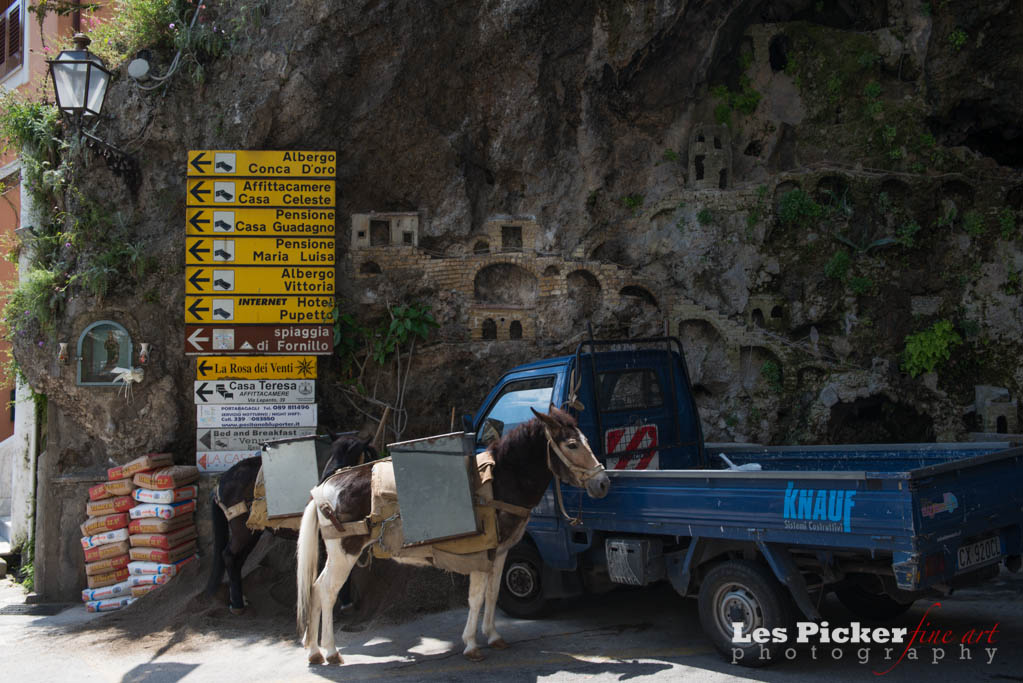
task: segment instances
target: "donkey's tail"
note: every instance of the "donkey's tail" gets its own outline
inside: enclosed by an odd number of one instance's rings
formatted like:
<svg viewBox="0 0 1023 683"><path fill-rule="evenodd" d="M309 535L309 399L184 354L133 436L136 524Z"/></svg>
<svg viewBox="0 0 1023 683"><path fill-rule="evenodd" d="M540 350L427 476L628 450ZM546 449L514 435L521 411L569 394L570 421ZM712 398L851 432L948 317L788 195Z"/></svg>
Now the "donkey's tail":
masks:
<svg viewBox="0 0 1023 683"><path fill-rule="evenodd" d="M212 521L214 536L212 553L213 557L213 562L206 589L206 595L211 596L216 592L221 583L225 568L225 563L223 554L228 544L229 530L228 521L224 512L218 503L217 492L215 488L210 497Z"/></svg>
<svg viewBox="0 0 1023 683"><path fill-rule="evenodd" d="M297 546L297 626L300 637L304 637L307 629L315 629L316 625L307 624L310 612L312 596L312 588L315 581L318 562L319 540L318 517L315 501L311 500L305 508L302 518Z"/></svg>

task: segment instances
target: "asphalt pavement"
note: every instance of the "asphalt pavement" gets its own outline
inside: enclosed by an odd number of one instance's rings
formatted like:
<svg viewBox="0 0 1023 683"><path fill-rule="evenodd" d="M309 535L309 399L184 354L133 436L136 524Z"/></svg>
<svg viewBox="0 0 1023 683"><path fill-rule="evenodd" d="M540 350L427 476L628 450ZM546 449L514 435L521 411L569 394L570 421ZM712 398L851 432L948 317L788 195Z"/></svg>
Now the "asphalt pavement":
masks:
<svg viewBox="0 0 1023 683"><path fill-rule="evenodd" d="M339 622L338 640L346 665L309 667L297 639L289 635L293 623L283 623L275 633L263 627L247 630L245 617L218 616L181 629L165 629L128 642L116 629L102 629L104 616L90 615L78 604L53 616L0 615L0 670L6 680L147 682L372 680L377 681L521 681L633 681L871 681L880 678L902 681L1023 681L1023 576L1005 574L982 589L966 590L935 604L921 603L891 625L918 631L914 660L903 646L856 645L808 644L791 649L791 659L753 670L725 662L701 632L695 601L680 598L666 586L623 590L561 604L551 617L533 622L498 616L498 628L512 648L500 651L485 649L486 659L478 664L463 659L460 635L466 617L464 608L420 616L403 623L376 623L369 627ZM831 598L823 606L824 617L834 626L850 621L849 615ZM0 605L17 603L23 598L19 587L0 581ZM973 638L982 630L987 632L980 643L963 646L962 637ZM91 628L81 631L76 625L95 620Z"/></svg>

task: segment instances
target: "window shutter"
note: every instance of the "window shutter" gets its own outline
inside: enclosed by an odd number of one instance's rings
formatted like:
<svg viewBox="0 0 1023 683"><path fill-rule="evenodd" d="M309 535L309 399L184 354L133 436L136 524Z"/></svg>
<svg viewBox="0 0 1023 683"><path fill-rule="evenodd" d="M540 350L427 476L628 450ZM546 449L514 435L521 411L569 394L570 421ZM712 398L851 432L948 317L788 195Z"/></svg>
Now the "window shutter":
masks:
<svg viewBox="0 0 1023 683"><path fill-rule="evenodd" d="M10 57L14 57L20 52L21 44L20 6L16 3L8 16L8 36L9 36L6 54ZM16 62L20 63L21 59L17 59Z"/></svg>
<svg viewBox="0 0 1023 683"><path fill-rule="evenodd" d="M0 75L6 74L8 65L7 60L6 37L7 39L7 16L0 17Z"/></svg>

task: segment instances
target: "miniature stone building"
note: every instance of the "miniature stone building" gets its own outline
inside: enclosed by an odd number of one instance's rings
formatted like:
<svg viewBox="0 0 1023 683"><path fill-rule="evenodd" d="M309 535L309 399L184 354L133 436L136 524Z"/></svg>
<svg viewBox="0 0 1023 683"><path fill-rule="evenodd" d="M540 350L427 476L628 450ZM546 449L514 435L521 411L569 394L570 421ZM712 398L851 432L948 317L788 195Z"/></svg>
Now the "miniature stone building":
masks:
<svg viewBox="0 0 1023 683"><path fill-rule="evenodd" d="M981 432L998 433L1018 433L1018 402L1010 396L1009 390L1005 388L982 385L976 385L975 390L975 408L980 421L980 428Z"/></svg>
<svg viewBox="0 0 1023 683"><path fill-rule="evenodd" d="M689 166L688 175L690 187L698 189L718 188L726 189L731 181L731 156L730 133L727 126L702 124L694 127L690 135L689 150Z"/></svg>

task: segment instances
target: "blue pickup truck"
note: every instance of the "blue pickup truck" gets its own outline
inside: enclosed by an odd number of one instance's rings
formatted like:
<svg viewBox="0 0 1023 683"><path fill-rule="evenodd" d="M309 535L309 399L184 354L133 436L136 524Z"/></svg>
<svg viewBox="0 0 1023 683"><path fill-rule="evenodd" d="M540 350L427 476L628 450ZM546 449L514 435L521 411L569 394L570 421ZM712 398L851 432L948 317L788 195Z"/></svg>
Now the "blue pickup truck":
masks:
<svg viewBox="0 0 1023 683"><path fill-rule="evenodd" d="M465 416L466 427L477 434L478 447L531 416L529 407L571 406L598 459L604 461L613 482L608 497L596 501L563 484L564 508L582 522L569 523L549 492L533 512L525 539L508 553L498 603L512 617L539 617L555 599L611 589L617 584L646 585L667 579L680 595L697 597L702 626L717 648L734 659L733 623L743 623L742 631L785 626L800 614L818 620L820 600L831 590L857 618L887 619L905 612L919 597L948 594L955 588L995 577L1003 564L1013 572L1019 570L1023 521L1023 450L1004 443L948 443L781 447L704 443L681 344L670 337L620 342L586 341L571 355L522 365L503 375L474 416ZM753 643L742 663L757 665Z"/></svg>

